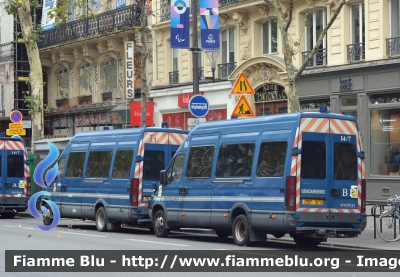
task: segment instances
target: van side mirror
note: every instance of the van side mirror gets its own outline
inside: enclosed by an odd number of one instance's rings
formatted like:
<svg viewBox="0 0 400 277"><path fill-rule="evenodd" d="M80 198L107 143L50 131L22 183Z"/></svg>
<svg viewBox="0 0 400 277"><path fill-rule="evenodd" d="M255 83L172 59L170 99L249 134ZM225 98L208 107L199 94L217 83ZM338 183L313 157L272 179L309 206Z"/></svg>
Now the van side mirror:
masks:
<svg viewBox="0 0 400 277"><path fill-rule="evenodd" d="M30 163L30 161L29 160L25 160L24 163L24 164L29 165Z"/></svg>
<svg viewBox="0 0 400 277"><path fill-rule="evenodd" d="M167 171L165 170L161 170L160 173L160 184L164 185L167 184Z"/></svg>
<svg viewBox="0 0 400 277"><path fill-rule="evenodd" d="M359 153L357 154L359 158L364 159L365 159L365 152L363 151L359 151L361 152L357 152Z"/></svg>

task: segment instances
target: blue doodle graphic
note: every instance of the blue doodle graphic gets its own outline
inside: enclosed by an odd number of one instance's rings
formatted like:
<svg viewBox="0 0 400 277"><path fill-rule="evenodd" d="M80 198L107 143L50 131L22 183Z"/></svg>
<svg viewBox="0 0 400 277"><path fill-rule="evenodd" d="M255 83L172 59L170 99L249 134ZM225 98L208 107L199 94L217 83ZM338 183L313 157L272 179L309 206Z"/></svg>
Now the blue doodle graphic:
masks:
<svg viewBox="0 0 400 277"><path fill-rule="evenodd" d="M38 185L44 189L48 187L55 178L58 171L58 164L56 163L52 168L47 169L58 159L59 151L52 143L48 142L49 149L49 153L46 158L41 161L36 167L34 173L34 182ZM60 220L60 213L58 208L56 204L50 200L40 199L47 204L45 206L41 206L41 210L43 214L40 214L36 208L36 204L37 200L43 196L50 195L47 191L42 191L36 193L32 196L28 202L28 209L32 216L38 219L43 219L43 215L50 216L52 215L53 219L50 225L42 225L35 223L37 227L43 231L49 231L56 227ZM43 180L43 176L46 170L48 169L45 176L45 180Z"/></svg>

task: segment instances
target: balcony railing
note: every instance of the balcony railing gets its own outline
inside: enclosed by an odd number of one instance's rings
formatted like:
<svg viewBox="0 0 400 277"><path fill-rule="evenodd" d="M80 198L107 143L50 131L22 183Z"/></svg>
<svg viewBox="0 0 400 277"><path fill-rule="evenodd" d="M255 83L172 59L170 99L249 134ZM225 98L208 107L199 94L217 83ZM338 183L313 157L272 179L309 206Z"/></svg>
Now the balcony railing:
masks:
<svg viewBox="0 0 400 277"><path fill-rule="evenodd" d="M347 45L347 58L350 63L365 60L365 44L363 43L356 43L358 44L353 44Z"/></svg>
<svg viewBox="0 0 400 277"><path fill-rule="evenodd" d="M88 38L126 28L140 26L140 9L138 5L134 4L121 9L117 9L100 14L95 18L87 18L80 20L76 20L62 25L58 28L42 32L42 36L38 44L38 48L44 48L62 43L70 42Z"/></svg>
<svg viewBox="0 0 400 277"><path fill-rule="evenodd" d="M161 0L161 2L160 7L161 5L160 12L160 21L162 22L170 20L170 12L171 0ZM223 7L228 5L249 1L247 0L219 0L219 7ZM199 5L200 1L198 1L197 4L197 11L199 11Z"/></svg>
<svg viewBox="0 0 400 277"><path fill-rule="evenodd" d="M173 72L169 72L169 83L170 85L174 85L179 84L179 71L171 71Z"/></svg>
<svg viewBox="0 0 400 277"><path fill-rule="evenodd" d="M319 49L315 54L313 58L309 63L307 66L308 67L322 66L326 66L327 64L327 49L325 48L323 49ZM305 62L311 52L312 51L304 51L306 52L302 52L302 55L303 63Z"/></svg>
<svg viewBox="0 0 400 277"><path fill-rule="evenodd" d="M219 64L218 65L218 77L221 79L227 78L236 68L236 62L233 63Z"/></svg>
<svg viewBox="0 0 400 277"><path fill-rule="evenodd" d="M386 39L387 53L387 54L389 57L400 56L400 37L396 37L394 38L390 38Z"/></svg>
<svg viewBox="0 0 400 277"><path fill-rule="evenodd" d="M14 58L14 44L13 42L9 42L9 43L0 44L0 64L1 62L12 61Z"/></svg>

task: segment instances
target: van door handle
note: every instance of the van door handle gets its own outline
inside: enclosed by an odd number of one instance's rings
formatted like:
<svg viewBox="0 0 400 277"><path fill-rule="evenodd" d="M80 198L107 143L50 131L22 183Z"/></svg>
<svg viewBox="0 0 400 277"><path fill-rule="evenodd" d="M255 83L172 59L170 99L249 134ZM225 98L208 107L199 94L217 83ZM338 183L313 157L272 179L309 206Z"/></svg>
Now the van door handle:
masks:
<svg viewBox="0 0 400 277"><path fill-rule="evenodd" d="M188 193L188 188L186 187L180 187L178 191L180 195L181 194L182 195L183 194L184 195Z"/></svg>
<svg viewBox="0 0 400 277"><path fill-rule="evenodd" d="M340 196L340 189L338 188L331 188L331 196Z"/></svg>
<svg viewBox="0 0 400 277"><path fill-rule="evenodd" d="M5 182L4 184L5 188L11 188L12 184L11 186L11 182Z"/></svg>
<svg viewBox="0 0 400 277"><path fill-rule="evenodd" d="M61 184L60 190L62 191L66 191L67 187L67 186L63 184L62 186Z"/></svg>

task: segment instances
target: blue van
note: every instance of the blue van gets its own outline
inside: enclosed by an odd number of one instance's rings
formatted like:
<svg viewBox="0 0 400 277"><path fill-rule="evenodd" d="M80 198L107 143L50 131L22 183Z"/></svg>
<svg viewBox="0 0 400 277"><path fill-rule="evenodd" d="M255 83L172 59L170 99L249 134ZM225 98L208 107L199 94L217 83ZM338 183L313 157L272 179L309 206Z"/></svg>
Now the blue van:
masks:
<svg viewBox="0 0 400 277"><path fill-rule="evenodd" d="M254 241L266 241L266 235L270 234L278 238L288 234L293 237L296 244L304 246L315 246L331 237L354 238L366 228L365 200L365 179L364 156L361 146L357 123L354 117L327 113L292 113L288 114L202 123L193 129L176 153L168 168L160 173L160 184L151 199L149 212L154 226L155 234L159 237L167 237L171 229L188 228L212 228L220 238L232 235L236 245L248 245Z"/></svg>
<svg viewBox="0 0 400 277"><path fill-rule="evenodd" d="M29 190L30 178L29 161L24 140L19 137L2 137L0 140L0 218L14 218L18 212L24 212L27 208L30 193Z"/></svg>
<svg viewBox="0 0 400 277"><path fill-rule="evenodd" d="M135 225L140 224L152 226L148 215L148 201L153 191L153 183L158 182L161 170L165 169L174 154L187 135L189 131L167 128L130 128L132 129L110 130L77 133L68 143L58 159L58 171L56 179L47 189L50 194L48 198L58 206L61 218L70 218L95 220L98 231L114 230L120 228L122 222ZM51 213L47 215L43 214L45 226L51 224L53 219Z"/></svg>

